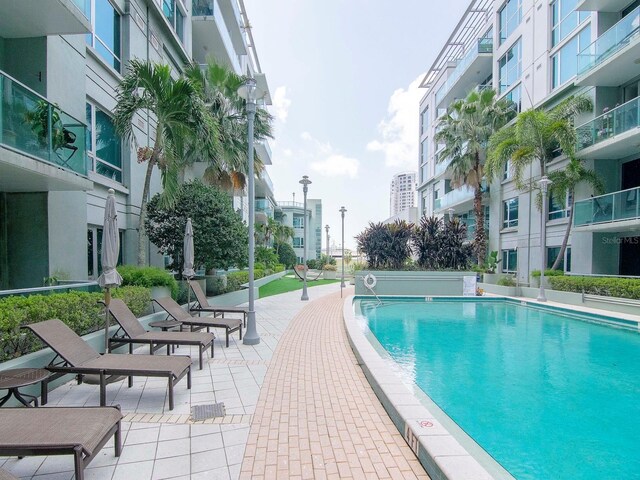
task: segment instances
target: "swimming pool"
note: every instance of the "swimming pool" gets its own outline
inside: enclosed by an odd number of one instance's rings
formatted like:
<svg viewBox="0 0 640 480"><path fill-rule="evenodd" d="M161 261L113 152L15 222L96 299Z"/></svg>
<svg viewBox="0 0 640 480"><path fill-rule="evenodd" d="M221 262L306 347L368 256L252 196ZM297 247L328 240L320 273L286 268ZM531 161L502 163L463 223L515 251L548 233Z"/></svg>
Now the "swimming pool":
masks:
<svg viewBox="0 0 640 480"><path fill-rule="evenodd" d="M640 478L640 336L638 332L600 324L605 318L546 307L540 308L502 299L456 300L442 298L427 302L423 299L389 300L377 307L377 301L359 300L359 310L365 318L366 325L399 366L406 381L416 383L456 424L517 479L553 479Z"/></svg>

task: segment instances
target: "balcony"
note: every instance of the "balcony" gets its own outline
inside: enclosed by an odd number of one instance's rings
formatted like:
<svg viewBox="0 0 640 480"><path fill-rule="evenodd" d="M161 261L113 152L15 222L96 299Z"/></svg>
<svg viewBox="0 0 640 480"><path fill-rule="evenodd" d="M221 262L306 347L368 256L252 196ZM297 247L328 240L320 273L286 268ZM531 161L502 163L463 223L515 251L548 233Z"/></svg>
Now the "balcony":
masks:
<svg viewBox="0 0 640 480"><path fill-rule="evenodd" d="M0 30L3 38L24 38L68 34L84 34L91 32L91 26L87 17L89 12L86 0L0 0Z"/></svg>
<svg viewBox="0 0 640 480"><path fill-rule="evenodd" d="M258 155L264 165L272 165L272 154L268 140L260 141L255 142L255 148Z"/></svg>
<svg viewBox="0 0 640 480"><path fill-rule="evenodd" d="M239 57L240 53L236 51L223 15L217 0L193 0L192 7L192 50L195 62L202 64L206 63L208 58L212 57L239 74L243 74Z"/></svg>
<svg viewBox="0 0 640 480"><path fill-rule="evenodd" d="M637 230L639 226L640 214L640 187L611 193L575 202L574 228L584 231L615 231L619 232Z"/></svg>
<svg viewBox="0 0 640 480"><path fill-rule="evenodd" d="M274 219L274 209L273 204L270 200L261 198L256 198L255 203L255 216L257 221L261 223L267 223L269 218Z"/></svg>
<svg viewBox="0 0 640 480"><path fill-rule="evenodd" d="M274 189L272 181L266 169L263 169L258 176L255 186L255 193L257 197L273 197L274 193Z"/></svg>
<svg viewBox="0 0 640 480"><path fill-rule="evenodd" d="M437 107L443 103L447 105L455 99L465 97L474 87L482 82L492 71L493 45L491 38L480 38L475 46L462 58L446 81L436 93L435 100Z"/></svg>
<svg viewBox="0 0 640 480"><path fill-rule="evenodd" d="M585 11L613 12L618 12L625 8L625 7L629 5L629 0L583 0L577 4L576 10Z"/></svg>
<svg viewBox="0 0 640 480"><path fill-rule="evenodd" d="M636 150L640 134L640 96L630 101L613 109L578 127L577 131L578 143L577 148L582 158L588 159L595 158L621 158Z"/></svg>
<svg viewBox="0 0 640 480"><path fill-rule="evenodd" d="M618 86L637 76L638 72L638 66L636 62L640 57L640 6L633 11L604 33L595 41L578 55L578 76L575 83L580 86Z"/></svg>
<svg viewBox="0 0 640 480"><path fill-rule="evenodd" d="M242 22L239 8L237 0L218 0L220 9L225 19L225 24L229 27L228 30L231 40L238 55L247 55L247 46L243 29L241 26Z"/></svg>
<svg viewBox="0 0 640 480"><path fill-rule="evenodd" d="M85 125L16 80L0 71L0 144L4 152L0 164L0 190L13 191L86 190L93 185L85 178L87 174L85 145L86 129Z"/></svg>

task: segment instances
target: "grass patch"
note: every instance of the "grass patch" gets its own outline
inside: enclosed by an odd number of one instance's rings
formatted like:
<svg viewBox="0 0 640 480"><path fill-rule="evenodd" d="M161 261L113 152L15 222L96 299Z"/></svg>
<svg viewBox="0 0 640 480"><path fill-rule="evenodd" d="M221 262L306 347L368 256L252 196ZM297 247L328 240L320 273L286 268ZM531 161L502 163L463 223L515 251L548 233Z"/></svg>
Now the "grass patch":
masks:
<svg viewBox="0 0 640 480"><path fill-rule="evenodd" d="M259 298L261 298L297 290L301 290L304 283L296 278L285 278L283 277L260 287L259 288ZM312 281L308 280L307 283L308 287L323 285L340 282L340 279L332 280L326 280L325 279Z"/></svg>

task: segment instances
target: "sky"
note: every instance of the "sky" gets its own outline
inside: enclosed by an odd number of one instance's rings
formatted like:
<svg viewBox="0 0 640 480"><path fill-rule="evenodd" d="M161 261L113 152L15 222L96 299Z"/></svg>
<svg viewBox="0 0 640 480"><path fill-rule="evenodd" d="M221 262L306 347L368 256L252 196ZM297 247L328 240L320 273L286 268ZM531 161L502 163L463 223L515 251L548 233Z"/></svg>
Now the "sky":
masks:
<svg viewBox="0 0 640 480"><path fill-rule="evenodd" d="M297 182L305 175L312 181L307 198L322 198L324 225L329 224L330 243L341 244L341 226L340 207L345 205L345 247L355 249L355 237L371 222L382 221L390 216L389 206L390 184L393 174L418 170L418 128L419 102L425 92L419 84L468 5L468 0L448 0L444 2L427 0L244 0L263 73L267 76L273 102L271 112L275 117L275 139L271 141L273 165L267 168L274 184L276 200L283 201L303 201L302 185ZM323 252L326 243L323 229Z"/></svg>

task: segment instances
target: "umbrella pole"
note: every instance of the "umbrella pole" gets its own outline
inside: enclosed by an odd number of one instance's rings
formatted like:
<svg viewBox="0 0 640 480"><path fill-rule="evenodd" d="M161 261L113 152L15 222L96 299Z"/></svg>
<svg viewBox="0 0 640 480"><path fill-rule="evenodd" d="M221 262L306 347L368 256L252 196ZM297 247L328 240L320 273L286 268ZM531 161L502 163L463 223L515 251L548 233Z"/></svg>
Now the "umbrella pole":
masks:
<svg viewBox="0 0 640 480"><path fill-rule="evenodd" d="M108 286L105 290L105 303L106 307L105 314L105 338L104 353L108 353L109 328L109 311L111 296L110 288Z"/></svg>

